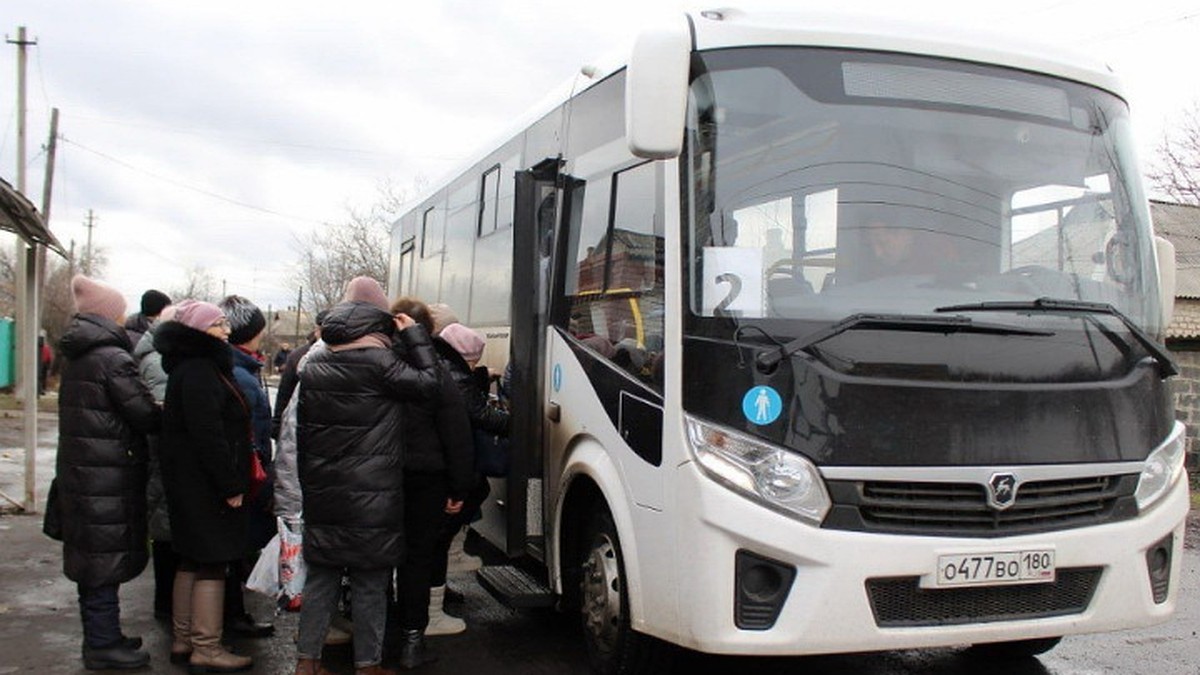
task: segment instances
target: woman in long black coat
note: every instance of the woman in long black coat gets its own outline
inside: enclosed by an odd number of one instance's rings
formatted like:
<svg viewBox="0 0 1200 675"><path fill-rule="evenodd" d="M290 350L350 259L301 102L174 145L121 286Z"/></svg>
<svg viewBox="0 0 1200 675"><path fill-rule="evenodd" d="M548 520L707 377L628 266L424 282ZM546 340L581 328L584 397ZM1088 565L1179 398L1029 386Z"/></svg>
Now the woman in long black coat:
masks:
<svg viewBox="0 0 1200 675"><path fill-rule="evenodd" d="M188 299L178 305L174 320L161 324L153 338L169 380L164 401L162 437L162 470L170 517L172 542L181 559L173 590L173 616L174 640L170 649L173 662L187 659L193 672L229 672L248 669L253 660L230 653L221 646L226 567L243 556L248 519L242 503L249 489L251 441L249 410L233 378L231 353L228 346L229 322L218 306Z"/></svg>
<svg viewBox="0 0 1200 675"><path fill-rule="evenodd" d="M145 490L147 463L145 434L156 430L160 415L151 394L139 379L122 322L126 303L118 291L104 284L78 275L71 281L76 312L60 344L65 359L60 390L59 438L55 485L58 504L52 504L62 524L64 574L77 584L83 629L85 666L90 669L138 668L147 664L150 656L139 649L142 640L120 634L118 587L141 573L148 561Z"/></svg>

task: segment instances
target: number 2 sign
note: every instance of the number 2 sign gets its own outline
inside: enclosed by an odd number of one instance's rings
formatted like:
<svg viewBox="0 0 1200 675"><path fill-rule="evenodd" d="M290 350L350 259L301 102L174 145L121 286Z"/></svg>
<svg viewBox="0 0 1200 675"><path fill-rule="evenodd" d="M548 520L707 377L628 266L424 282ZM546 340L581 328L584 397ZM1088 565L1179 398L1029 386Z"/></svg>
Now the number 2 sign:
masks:
<svg viewBox="0 0 1200 675"><path fill-rule="evenodd" d="M762 250L757 248L721 247L705 247L703 253L703 277L701 311L706 316L733 316L760 317L763 313Z"/></svg>

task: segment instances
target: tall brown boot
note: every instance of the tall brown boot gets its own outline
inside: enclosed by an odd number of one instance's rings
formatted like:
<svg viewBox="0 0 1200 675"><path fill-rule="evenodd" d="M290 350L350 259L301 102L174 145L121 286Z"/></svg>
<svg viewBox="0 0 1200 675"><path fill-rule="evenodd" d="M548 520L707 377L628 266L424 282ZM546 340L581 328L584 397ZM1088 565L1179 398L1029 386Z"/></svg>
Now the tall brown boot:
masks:
<svg viewBox="0 0 1200 675"><path fill-rule="evenodd" d="M253 665L252 658L237 655L225 650L221 643L223 620L224 594L225 579L197 579L193 585L192 604L191 639L193 651L189 661L189 673L226 673L247 670Z"/></svg>
<svg viewBox="0 0 1200 675"><path fill-rule="evenodd" d="M191 613L193 588L195 581L195 573L181 570L177 570L174 578L172 590L172 617L173 639L170 649L170 662L175 663L186 663L192 653L191 632Z"/></svg>

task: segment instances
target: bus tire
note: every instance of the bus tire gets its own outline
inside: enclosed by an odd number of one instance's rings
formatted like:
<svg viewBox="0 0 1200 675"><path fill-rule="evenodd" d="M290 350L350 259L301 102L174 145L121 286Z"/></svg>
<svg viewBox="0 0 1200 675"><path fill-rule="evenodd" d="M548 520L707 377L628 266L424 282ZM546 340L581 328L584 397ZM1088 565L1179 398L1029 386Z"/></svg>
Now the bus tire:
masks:
<svg viewBox="0 0 1200 675"><path fill-rule="evenodd" d="M586 530L580 565L580 606L583 632L590 666L597 675L630 675L668 672L674 651L670 645L650 636L639 633L631 628L624 565L619 540L612 517L606 508L600 507L593 515Z"/></svg>
<svg viewBox="0 0 1200 675"><path fill-rule="evenodd" d="M1049 651L1059 644L1061 637L1042 638L992 643L981 643L972 645L968 651L971 657L981 659L1005 661L1031 658Z"/></svg>

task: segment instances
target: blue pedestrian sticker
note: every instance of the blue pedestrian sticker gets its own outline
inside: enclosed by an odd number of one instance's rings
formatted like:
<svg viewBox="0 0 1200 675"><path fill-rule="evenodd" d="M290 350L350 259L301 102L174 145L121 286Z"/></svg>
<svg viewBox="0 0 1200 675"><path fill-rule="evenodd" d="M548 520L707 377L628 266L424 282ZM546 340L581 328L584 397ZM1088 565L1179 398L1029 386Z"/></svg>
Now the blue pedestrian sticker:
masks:
<svg viewBox="0 0 1200 675"><path fill-rule="evenodd" d="M757 425L764 425L771 424L781 415L783 407L781 398L777 391L768 386L756 386L749 390L743 398L743 413L750 422Z"/></svg>
<svg viewBox="0 0 1200 675"><path fill-rule="evenodd" d="M555 364L552 371L552 385L555 392L559 392L561 388L563 377L563 373L561 364Z"/></svg>

